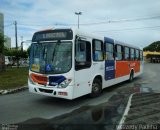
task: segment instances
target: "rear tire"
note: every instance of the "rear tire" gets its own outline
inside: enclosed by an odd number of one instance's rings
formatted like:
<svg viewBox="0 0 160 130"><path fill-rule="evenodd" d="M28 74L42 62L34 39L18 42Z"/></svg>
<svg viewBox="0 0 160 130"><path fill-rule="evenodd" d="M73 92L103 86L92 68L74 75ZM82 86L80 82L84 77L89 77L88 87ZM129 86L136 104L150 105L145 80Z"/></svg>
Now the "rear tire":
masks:
<svg viewBox="0 0 160 130"><path fill-rule="evenodd" d="M92 84L92 91L90 95L90 97L97 97L101 94L102 90L102 83L100 79L96 78L95 78Z"/></svg>
<svg viewBox="0 0 160 130"><path fill-rule="evenodd" d="M132 82L134 77L134 74L133 69L130 74L130 76L129 81Z"/></svg>

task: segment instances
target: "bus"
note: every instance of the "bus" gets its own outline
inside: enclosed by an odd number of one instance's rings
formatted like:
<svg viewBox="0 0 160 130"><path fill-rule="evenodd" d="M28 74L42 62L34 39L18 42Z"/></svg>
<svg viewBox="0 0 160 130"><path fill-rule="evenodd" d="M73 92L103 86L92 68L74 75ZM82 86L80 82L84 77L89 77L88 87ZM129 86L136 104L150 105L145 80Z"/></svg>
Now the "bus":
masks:
<svg viewBox="0 0 160 130"><path fill-rule="evenodd" d="M132 81L134 77L139 76L143 71L143 54L142 50L138 47L132 45L117 41L111 38L100 36L95 35L80 31L79 29L52 29L50 30L46 30L35 32L32 38L32 42L31 46L29 66L29 76L28 81L29 91L33 93L38 94L71 100L79 97L85 95L89 94L91 97L95 97L99 96L104 88L117 84L124 81L128 80Z"/></svg>

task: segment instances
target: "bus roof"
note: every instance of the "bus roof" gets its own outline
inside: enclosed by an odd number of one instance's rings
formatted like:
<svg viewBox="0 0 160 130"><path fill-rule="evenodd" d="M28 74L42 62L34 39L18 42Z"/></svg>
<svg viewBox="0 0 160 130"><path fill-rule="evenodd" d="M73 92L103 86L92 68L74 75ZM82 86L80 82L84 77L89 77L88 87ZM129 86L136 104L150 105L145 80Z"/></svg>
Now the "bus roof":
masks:
<svg viewBox="0 0 160 130"><path fill-rule="evenodd" d="M52 28L48 29L40 30L34 33L35 35L37 33L50 31L57 30L70 30L68 29L72 30L73 34L78 34L80 36L84 37L95 38L106 41L107 42L117 44L124 46L130 47L138 49L141 49L139 47L126 43L118 41L114 39L108 37L95 34L79 29L73 28Z"/></svg>
<svg viewBox="0 0 160 130"><path fill-rule="evenodd" d="M126 43L115 40L114 43L117 44L124 46L133 48L141 50L140 47L136 46Z"/></svg>

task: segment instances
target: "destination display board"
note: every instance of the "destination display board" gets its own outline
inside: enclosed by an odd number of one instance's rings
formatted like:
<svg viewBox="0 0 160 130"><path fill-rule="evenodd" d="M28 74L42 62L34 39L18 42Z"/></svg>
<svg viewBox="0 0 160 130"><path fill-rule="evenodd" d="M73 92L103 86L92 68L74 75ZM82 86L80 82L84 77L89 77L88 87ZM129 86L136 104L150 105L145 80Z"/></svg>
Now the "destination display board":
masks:
<svg viewBox="0 0 160 130"><path fill-rule="evenodd" d="M58 29L56 30L50 30L37 32L33 35L32 42L44 41L57 40L72 40L73 38L73 33L71 29Z"/></svg>

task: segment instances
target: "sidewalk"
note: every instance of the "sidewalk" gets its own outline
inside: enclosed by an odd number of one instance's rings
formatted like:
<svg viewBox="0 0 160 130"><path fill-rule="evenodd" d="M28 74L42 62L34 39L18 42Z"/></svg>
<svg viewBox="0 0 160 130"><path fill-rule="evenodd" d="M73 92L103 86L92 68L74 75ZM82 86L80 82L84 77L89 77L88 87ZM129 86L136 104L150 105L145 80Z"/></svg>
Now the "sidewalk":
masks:
<svg viewBox="0 0 160 130"><path fill-rule="evenodd" d="M121 119L125 121L122 123L121 122L118 129L125 130L160 130L160 93L157 93L153 91L151 90L153 89L149 88L137 87L138 92L134 94L133 95L131 99L132 100L128 102L128 106L130 104L128 111L127 109L127 114L122 116L124 117Z"/></svg>
<svg viewBox="0 0 160 130"><path fill-rule="evenodd" d="M0 90L0 95L10 94L13 93L18 92L29 88L28 87L27 85L24 86L12 89L6 90Z"/></svg>

